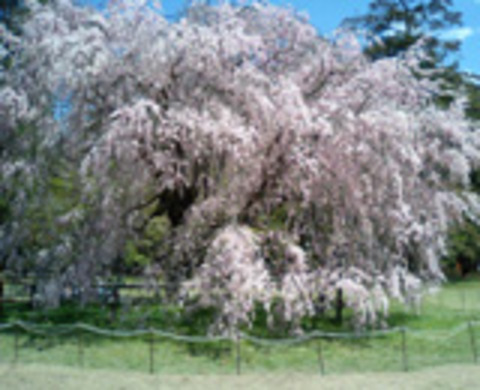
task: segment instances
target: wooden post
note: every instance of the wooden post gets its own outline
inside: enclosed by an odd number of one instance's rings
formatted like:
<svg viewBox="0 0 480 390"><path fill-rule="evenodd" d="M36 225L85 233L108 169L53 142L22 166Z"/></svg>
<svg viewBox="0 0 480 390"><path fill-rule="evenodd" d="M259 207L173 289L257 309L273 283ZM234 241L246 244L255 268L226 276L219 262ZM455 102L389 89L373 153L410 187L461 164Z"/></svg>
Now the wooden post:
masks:
<svg viewBox="0 0 480 390"><path fill-rule="evenodd" d="M84 351L83 338L83 334L81 330L79 330L77 334L78 355L78 363L82 368L84 365Z"/></svg>
<svg viewBox="0 0 480 390"><path fill-rule="evenodd" d="M408 361L407 350L406 333L406 329L404 328L401 329L402 345L402 363L403 369L405 372L408 371Z"/></svg>
<svg viewBox="0 0 480 390"><path fill-rule="evenodd" d="M470 320L469 325L470 343L471 345L474 362L475 363L479 362L478 361L478 354L476 346L476 342L474 329L471 321Z"/></svg>
<svg viewBox="0 0 480 390"><path fill-rule="evenodd" d="M152 329L150 329L149 344L149 370L150 374L153 374L154 372L154 334Z"/></svg>
<svg viewBox="0 0 480 390"><path fill-rule="evenodd" d="M239 375L241 374L241 351L240 346L241 336L239 332L237 332L235 340L236 348L236 374Z"/></svg>
<svg viewBox="0 0 480 390"><path fill-rule="evenodd" d="M322 341L320 338L317 343L317 350L319 366L321 374L324 375L325 373L325 369L323 353L323 346Z"/></svg>

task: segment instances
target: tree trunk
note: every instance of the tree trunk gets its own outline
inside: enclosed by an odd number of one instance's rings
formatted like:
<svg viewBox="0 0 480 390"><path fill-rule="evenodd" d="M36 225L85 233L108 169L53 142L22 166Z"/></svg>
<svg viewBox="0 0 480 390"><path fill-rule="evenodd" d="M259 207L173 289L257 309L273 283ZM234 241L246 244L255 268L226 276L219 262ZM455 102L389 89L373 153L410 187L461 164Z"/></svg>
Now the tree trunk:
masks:
<svg viewBox="0 0 480 390"><path fill-rule="evenodd" d="M339 287L336 292L335 313L335 322L339 325L341 325L343 321L343 309L344 305L343 298L343 290Z"/></svg>

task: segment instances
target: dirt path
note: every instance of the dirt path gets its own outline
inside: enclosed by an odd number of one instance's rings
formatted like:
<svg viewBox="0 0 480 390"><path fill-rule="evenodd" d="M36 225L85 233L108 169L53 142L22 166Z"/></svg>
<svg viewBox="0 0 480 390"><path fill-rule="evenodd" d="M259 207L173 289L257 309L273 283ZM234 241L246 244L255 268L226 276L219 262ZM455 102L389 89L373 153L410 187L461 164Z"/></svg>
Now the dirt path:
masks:
<svg viewBox="0 0 480 390"><path fill-rule="evenodd" d="M151 375L134 372L123 372L99 370L84 370L73 368L39 365L0 365L0 389L17 390L57 390L84 389L88 390L131 389L140 390L144 389L189 390L211 389L215 390L228 389L263 389L286 390L296 389L300 390L320 389L324 390L335 389L390 389L480 389L480 366L468 365L450 365L432 368L409 373L383 373L316 376L296 374L272 375L214 376L189 376Z"/></svg>

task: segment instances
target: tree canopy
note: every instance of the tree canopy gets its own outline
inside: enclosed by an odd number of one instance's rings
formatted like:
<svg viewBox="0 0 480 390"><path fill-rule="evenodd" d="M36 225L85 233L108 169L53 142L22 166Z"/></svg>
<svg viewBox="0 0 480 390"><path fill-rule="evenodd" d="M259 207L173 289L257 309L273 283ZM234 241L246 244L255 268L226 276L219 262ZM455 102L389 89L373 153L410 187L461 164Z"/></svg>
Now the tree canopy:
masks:
<svg viewBox="0 0 480 390"><path fill-rule="evenodd" d="M394 57L404 53L421 40L425 41L425 46L430 57L430 63L437 64L443 62L449 54L458 50L460 42L453 39L442 39L441 33L453 27L461 26L461 13L453 9L453 0L374 0L369 4L368 13L357 17L350 18L345 21L345 25L370 32L370 44L367 49L367 54L372 58Z"/></svg>
<svg viewBox="0 0 480 390"><path fill-rule="evenodd" d="M262 304L273 324L279 318L298 327L302 318L330 306L341 288L360 325L377 324L387 316L389 296L408 300L423 281L442 280L439 259L445 252L448 226L465 215L477 219L480 203L470 187L470 172L479 165L479 130L465 116L462 95L444 110L433 104L439 85L435 80L420 77L424 53L416 46L401 56L371 61L353 36L341 33L330 42L318 36L314 27L293 11L258 2L248 6L194 4L182 19L169 23L150 2L113 1L104 12L75 6L68 0L47 5L31 2L31 17L24 23L21 38L9 35L15 65L1 72L5 84L0 91L0 114L3 139L1 173L9 217L2 218L1 258L7 268L19 271L33 267L43 273L43 295L56 297L62 286L79 285L87 296L93 277L110 271L117 260L133 252L130 243L148 238L147 252L166 280L173 285L172 296L194 298L219 310L215 328L228 331L252 321L256 305Z"/></svg>

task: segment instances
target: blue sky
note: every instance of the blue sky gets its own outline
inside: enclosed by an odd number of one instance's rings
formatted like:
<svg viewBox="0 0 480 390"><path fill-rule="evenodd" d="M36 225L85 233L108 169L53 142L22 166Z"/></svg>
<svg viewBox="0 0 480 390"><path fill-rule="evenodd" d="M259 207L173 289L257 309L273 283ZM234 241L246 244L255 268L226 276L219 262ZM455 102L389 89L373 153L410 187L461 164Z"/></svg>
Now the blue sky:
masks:
<svg viewBox="0 0 480 390"><path fill-rule="evenodd" d="M369 0L363 0L271 0L272 3L283 5L289 5L300 11L306 11L310 16L311 23L316 26L320 34L327 34L336 29L344 18L359 15L367 11ZM451 37L459 38L462 42L462 48L458 58L462 70L480 74L480 0L454 0L455 9L462 12L464 25L446 32ZM173 15L183 8L184 1L180 0L162 0L164 10L167 15Z"/></svg>

